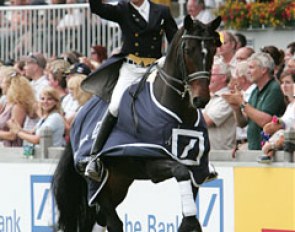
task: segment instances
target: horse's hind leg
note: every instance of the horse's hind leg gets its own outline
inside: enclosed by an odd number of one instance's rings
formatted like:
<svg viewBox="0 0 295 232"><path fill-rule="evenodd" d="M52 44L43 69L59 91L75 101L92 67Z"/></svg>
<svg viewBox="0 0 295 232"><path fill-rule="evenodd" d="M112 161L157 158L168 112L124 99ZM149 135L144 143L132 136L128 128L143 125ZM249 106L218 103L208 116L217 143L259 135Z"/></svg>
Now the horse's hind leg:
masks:
<svg viewBox="0 0 295 232"><path fill-rule="evenodd" d="M96 222L98 226L97 225L98 231L99 232L105 232L106 230L106 217L104 213L102 211L100 206L97 206L96 211Z"/></svg>
<svg viewBox="0 0 295 232"><path fill-rule="evenodd" d="M108 180L106 184L99 194L97 198L97 204L101 207L101 211L105 215L108 232L123 232L123 224L118 215L116 211L116 207L123 201L127 194L129 187L134 179L126 178L121 174L116 172L115 168L109 168L109 172L110 174Z"/></svg>
<svg viewBox="0 0 295 232"><path fill-rule="evenodd" d="M110 191L107 191L107 187L105 186L101 191L97 200L98 205L100 206L102 211L105 215L106 216L106 220L107 228L108 232L124 232L123 229L123 223L120 219L116 211L116 207L112 201Z"/></svg>
<svg viewBox="0 0 295 232"><path fill-rule="evenodd" d="M197 218L196 217L197 210L195 201L198 190L199 189L193 189L188 168L180 164L178 164L173 167L172 168L172 173L173 175L176 179L179 185L181 197L182 207L182 212L184 217L182 221L181 225L178 231L181 232L202 232L202 229L200 224Z"/></svg>

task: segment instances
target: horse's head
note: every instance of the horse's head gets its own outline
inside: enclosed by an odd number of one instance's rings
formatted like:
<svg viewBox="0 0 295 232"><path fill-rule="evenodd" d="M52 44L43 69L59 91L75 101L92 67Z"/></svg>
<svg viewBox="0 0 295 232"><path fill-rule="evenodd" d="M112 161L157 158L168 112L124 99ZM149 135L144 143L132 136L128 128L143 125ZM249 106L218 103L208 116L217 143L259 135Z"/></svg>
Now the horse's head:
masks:
<svg viewBox="0 0 295 232"><path fill-rule="evenodd" d="M209 86L211 69L215 53L217 47L221 46L219 35L216 31L221 22L221 17L218 17L208 24L204 24L198 21L193 21L189 15L185 17L183 31L179 44L177 54L177 62L180 66L182 79L190 95L190 100L194 107L199 108L203 108L208 102L210 98Z"/></svg>

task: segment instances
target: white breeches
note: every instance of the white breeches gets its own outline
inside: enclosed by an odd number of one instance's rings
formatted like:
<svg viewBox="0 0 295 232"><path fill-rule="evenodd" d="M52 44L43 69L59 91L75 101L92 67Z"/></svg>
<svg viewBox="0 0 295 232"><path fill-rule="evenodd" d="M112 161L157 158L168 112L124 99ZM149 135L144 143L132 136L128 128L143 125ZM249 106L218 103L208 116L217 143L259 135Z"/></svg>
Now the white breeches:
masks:
<svg viewBox="0 0 295 232"><path fill-rule="evenodd" d="M109 106L109 111L112 115L116 117L118 114L118 110L121 99L123 94L128 87L135 83L139 82L140 80L146 72L148 68L142 67L136 65L123 62L122 66L121 66L117 83L115 87L114 88Z"/></svg>

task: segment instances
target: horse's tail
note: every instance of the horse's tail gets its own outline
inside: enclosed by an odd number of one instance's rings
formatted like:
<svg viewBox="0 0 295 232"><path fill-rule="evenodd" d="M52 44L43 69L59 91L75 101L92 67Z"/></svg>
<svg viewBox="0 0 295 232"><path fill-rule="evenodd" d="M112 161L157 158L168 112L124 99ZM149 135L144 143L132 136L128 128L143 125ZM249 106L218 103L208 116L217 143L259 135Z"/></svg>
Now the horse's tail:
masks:
<svg viewBox="0 0 295 232"><path fill-rule="evenodd" d="M72 149L70 143L66 147L64 152L60 159L60 160L54 173L52 185L54 195L59 213L58 216L58 223L57 227L65 232L76 232L80 231L87 232L91 232L95 221L95 207L89 208L87 201L87 189L86 182L76 171L74 165L74 161Z"/></svg>

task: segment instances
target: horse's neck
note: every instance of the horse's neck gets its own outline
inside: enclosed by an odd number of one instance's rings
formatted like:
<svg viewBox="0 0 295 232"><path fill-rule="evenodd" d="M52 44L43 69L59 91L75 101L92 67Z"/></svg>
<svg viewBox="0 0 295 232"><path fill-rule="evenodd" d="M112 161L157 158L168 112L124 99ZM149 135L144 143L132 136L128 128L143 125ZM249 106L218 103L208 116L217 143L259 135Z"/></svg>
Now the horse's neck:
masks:
<svg viewBox="0 0 295 232"><path fill-rule="evenodd" d="M182 91L184 90L182 86L170 80L165 80L169 83L168 86L159 75L159 73L158 73L153 86L153 90L155 97L160 104L171 111L178 115L182 120L182 121L192 125L195 123L196 119L196 110L191 106L190 101L188 94L187 93L185 97L182 96L176 91L169 86L170 85L171 85ZM169 75L173 76L180 75L171 72L171 70L169 74L168 70L167 72Z"/></svg>

